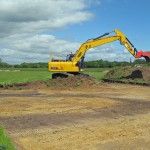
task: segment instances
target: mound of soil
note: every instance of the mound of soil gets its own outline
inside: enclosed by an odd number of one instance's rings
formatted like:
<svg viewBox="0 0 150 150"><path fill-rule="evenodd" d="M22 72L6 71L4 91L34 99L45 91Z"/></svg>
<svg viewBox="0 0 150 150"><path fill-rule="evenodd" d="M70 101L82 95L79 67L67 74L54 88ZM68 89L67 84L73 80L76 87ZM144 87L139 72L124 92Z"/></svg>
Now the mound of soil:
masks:
<svg viewBox="0 0 150 150"><path fill-rule="evenodd" d="M53 79L45 81L39 81L23 83L16 83L4 86L2 85L1 84L0 88L7 89L40 89L44 88L57 89L63 89L76 88L80 87L80 88L84 87L85 88L95 87L99 86L99 81L98 81L94 78L89 76L85 77L87 76L70 76L67 78L61 78Z"/></svg>
<svg viewBox="0 0 150 150"><path fill-rule="evenodd" d="M127 66L129 67L124 67L116 69L110 71L105 75L105 79L112 79L116 80L119 79L117 80L124 79L136 80L138 79L142 81L144 81L148 83L150 83L150 67L133 67Z"/></svg>
<svg viewBox="0 0 150 150"><path fill-rule="evenodd" d="M71 76L67 78L60 78L54 79L46 83L47 85L47 86L51 87L51 85L54 86L62 88L67 87L88 87L95 86L99 85L99 83L95 78L88 76Z"/></svg>

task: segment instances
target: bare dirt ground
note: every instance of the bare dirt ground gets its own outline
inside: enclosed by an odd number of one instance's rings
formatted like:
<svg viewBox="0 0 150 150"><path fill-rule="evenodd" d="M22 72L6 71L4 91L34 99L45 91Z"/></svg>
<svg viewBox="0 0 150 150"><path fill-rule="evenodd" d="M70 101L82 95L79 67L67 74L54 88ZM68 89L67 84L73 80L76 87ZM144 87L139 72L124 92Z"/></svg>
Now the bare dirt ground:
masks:
<svg viewBox="0 0 150 150"><path fill-rule="evenodd" d="M79 82L76 87L58 88L37 88L21 90L8 90L0 89L0 120L12 140L17 146L19 150L134 150L150 150L150 87L128 85L116 84L109 84L97 85L92 82L86 88L85 84L82 88Z"/></svg>

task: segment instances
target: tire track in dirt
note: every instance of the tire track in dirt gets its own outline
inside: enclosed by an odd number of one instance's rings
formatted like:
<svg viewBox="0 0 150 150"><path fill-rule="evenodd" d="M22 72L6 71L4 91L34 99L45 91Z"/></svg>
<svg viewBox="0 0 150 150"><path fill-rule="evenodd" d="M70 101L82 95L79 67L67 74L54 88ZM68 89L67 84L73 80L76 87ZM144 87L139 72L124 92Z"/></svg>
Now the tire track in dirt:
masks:
<svg viewBox="0 0 150 150"><path fill-rule="evenodd" d="M19 148L17 148L26 150L30 149L34 150L53 149L89 149L93 150L103 148L103 149L116 148L116 149L125 148L130 149L130 145L136 148L132 142L138 138L142 145L146 147L150 146L144 141L149 141L149 122L150 102L149 87L129 86L110 84L99 88L81 89L69 91L71 89L63 90L51 90L47 89L41 90L38 89L34 90L4 90L0 91L0 104L1 111L0 120L3 124L7 132ZM124 146L124 141L126 142ZM142 142L141 139L144 139Z"/></svg>
<svg viewBox="0 0 150 150"><path fill-rule="evenodd" d="M101 108L93 108L91 107L87 108L92 110L91 112L83 113L70 113L66 114L62 113L57 113L59 112L48 114L32 114L16 116L6 117L7 116L1 117L0 116L1 123L2 121L5 126L5 127L9 129L14 131L17 130L25 130L31 128L33 129L41 127L50 127L67 125L72 124L72 122L76 123L77 124L84 120L91 119L89 118L96 119L109 118L116 119L122 116L130 116L138 114L143 114L148 112L149 110L150 112L150 101L138 100L133 99L117 98L111 98L110 100L122 102L120 105L116 106L107 107ZM89 97L89 95L84 94L81 96L81 95L76 96L74 95L74 97L78 97L78 96L82 97ZM72 97L73 95L65 95L61 94L56 97L64 96L69 97L69 96ZM23 95L26 96L30 96L28 95ZM51 95L46 95L49 96ZM97 96L99 95L94 95Z"/></svg>

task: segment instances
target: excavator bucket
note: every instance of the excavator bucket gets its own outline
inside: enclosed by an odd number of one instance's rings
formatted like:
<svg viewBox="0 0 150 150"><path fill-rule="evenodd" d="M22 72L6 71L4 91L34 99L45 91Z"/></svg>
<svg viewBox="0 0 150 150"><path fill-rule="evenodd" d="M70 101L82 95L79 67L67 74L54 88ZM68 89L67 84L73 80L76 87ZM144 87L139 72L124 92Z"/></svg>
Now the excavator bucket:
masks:
<svg viewBox="0 0 150 150"><path fill-rule="evenodd" d="M146 61L146 62L150 62L150 51L146 52L140 51L138 51L136 57L137 58L139 58L144 57Z"/></svg>

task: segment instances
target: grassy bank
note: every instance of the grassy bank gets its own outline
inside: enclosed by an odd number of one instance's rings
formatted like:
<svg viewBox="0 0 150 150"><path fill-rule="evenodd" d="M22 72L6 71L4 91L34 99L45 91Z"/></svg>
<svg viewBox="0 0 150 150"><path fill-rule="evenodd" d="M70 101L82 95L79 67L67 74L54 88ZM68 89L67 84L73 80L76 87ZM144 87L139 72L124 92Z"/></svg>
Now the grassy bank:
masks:
<svg viewBox="0 0 150 150"><path fill-rule="evenodd" d="M0 128L0 150L16 150L10 139L8 137L4 131L4 130L1 126Z"/></svg>
<svg viewBox="0 0 150 150"><path fill-rule="evenodd" d="M134 67L123 67L119 68L112 70L105 75L104 78L105 82L106 80L110 81L125 83L142 84L144 85L145 84L149 85L150 83L150 75L149 77L150 72L150 68L148 67L138 67L140 68Z"/></svg>

